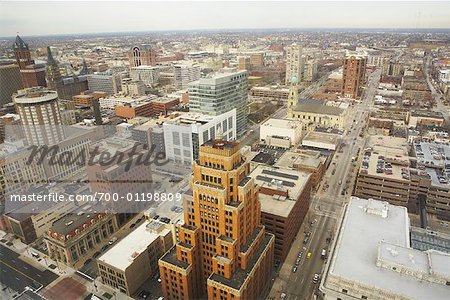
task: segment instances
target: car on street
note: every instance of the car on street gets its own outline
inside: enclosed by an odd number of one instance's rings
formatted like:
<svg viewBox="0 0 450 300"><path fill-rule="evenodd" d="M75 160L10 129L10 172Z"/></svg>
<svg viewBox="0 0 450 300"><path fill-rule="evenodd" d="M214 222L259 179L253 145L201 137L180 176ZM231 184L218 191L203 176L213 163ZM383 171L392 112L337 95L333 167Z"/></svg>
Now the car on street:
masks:
<svg viewBox="0 0 450 300"><path fill-rule="evenodd" d="M295 273L296 273L297 269L297 266L295 266L292 268L292 272Z"/></svg>
<svg viewBox="0 0 450 300"><path fill-rule="evenodd" d="M310 252L308 252L307 257L307 259L311 258L312 253Z"/></svg>
<svg viewBox="0 0 450 300"><path fill-rule="evenodd" d="M318 283L320 279L320 275L316 273L315 275L314 273L313 279L314 280L312 280L314 284L317 284Z"/></svg>
<svg viewBox="0 0 450 300"><path fill-rule="evenodd" d="M143 290L138 294L138 295L140 299L148 299L150 297L151 293L149 291Z"/></svg>
<svg viewBox="0 0 450 300"><path fill-rule="evenodd" d="M113 237L109 242L109 245L111 245L117 241L117 237Z"/></svg>

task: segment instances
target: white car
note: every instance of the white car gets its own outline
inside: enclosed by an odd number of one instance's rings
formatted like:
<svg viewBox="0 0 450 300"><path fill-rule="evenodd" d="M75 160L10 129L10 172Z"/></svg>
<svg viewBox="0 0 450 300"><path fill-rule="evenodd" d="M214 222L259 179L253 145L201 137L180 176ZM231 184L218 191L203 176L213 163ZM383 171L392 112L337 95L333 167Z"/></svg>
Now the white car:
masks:
<svg viewBox="0 0 450 300"><path fill-rule="evenodd" d="M109 242L109 245L111 245L117 241L117 237L113 237Z"/></svg>

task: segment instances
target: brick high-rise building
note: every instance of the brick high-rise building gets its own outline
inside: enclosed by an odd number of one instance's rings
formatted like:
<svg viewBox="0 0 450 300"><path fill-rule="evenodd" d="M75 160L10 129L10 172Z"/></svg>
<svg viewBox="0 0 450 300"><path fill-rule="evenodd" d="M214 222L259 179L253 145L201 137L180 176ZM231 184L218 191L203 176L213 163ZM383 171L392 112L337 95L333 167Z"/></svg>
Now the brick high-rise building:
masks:
<svg viewBox="0 0 450 300"><path fill-rule="evenodd" d="M355 98L359 97L360 95L362 85L365 83L365 76L367 59L367 55L364 53L348 52L344 60L343 67L343 77L341 89L341 94L346 97Z"/></svg>
<svg viewBox="0 0 450 300"><path fill-rule="evenodd" d="M159 260L164 299L194 299L204 297L211 299L259 299L265 286L269 282L272 271L274 248L274 236L265 232L265 228L260 223L261 206L258 196L258 189L252 178L248 177L250 166L243 160L237 143L220 140L210 140L200 147L199 159L194 162L193 167L192 189L187 192L184 199L185 213L185 223L178 228L178 243Z"/></svg>
<svg viewBox="0 0 450 300"><path fill-rule="evenodd" d="M39 86L47 87L45 77L45 66L41 64L37 65L31 58L31 56L28 44L24 42L22 38L18 34L15 41L13 45L14 55L16 60L16 64L19 66L22 83L22 86L25 88Z"/></svg>

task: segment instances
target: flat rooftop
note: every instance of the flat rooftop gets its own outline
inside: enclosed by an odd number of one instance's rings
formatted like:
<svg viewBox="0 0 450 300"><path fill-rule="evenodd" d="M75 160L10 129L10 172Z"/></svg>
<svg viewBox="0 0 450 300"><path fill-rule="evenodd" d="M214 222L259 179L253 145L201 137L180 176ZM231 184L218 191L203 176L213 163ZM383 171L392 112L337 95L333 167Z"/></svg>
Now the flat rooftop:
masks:
<svg viewBox="0 0 450 300"><path fill-rule="evenodd" d="M279 119L271 118L261 124L261 126L270 127L274 127L282 129L292 129L297 128L302 126L302 123L299 121L289 120L283 119Z"/></svg>
<svg viewBox="0 0 450 300"><path fill-rule="evenodd" d="M76 229L81 227L82 225L95 218L97 215L105 212L105 208L99 203L95 205L93 204L87 204L82 206L59 219L54 222L50 229L50 231L60 234L64 236L72 232Z"/></svg>
<svg viewBox="0 0 450 300"><path fill-rule="evenodd" d="M320 152L310 151L313 153L299 153L290 151L286 151L279 159L276 163L276 167L277 166L284 168L294 168L294 165L301 166L301 167L318 168L320 164L325 162L326 158L320 156Z"/></svg>
<svg viewBox="0 0 450 300"><path fill-rule="evenodd" d="M386 152L371 152L369 156L364 156L361 167L360 172L373 176L385 178L389 178L401 181L402 180L409 181L411 176L410 171L410 161L408 156L404 156L400 155L393 156Z"/></svg>
<svg viewBox="0 0 450 300"><path fill-rule="evenodd" d="M320 143L325 143L337 145L338 144L340 139L340 135L331 133L323 132L311 131L306 134L303 140L304 141L310 141Z"/></svg>
<svg viewBox="0 0 450 300"><path fill-rule="evenodd" d="M263 165L259 165L248 175L253 178L255 183L256 184L261 187L272 189L283 194L287 193L287 197L282 195L266 195L260 191L261 210L264 212L280 216L287 217L301 193L302 193L311 175L307 172L292 170L281 168L275 168Z"/></svg>
<svg viewBox="0 0 450 300"><path fill-rule="evenodd" d="M368 138L367 147L372 147L374 151L379 152L384 154L399 155L408 155L408 143L406 138L397 137L380 135L373 135Z"/></svg>
<svg viewBox="0 0 450 300"><path fill-rule="evenodd" d="M448 299L448 286L431 282L411 275L401 274L388 268L377 266L377 261L390 265L395 265L397 269L417 270L435 276L449 277L450 256L442 253L432 252L421 252L410 248L409 233L410 224L406 208L398 206L391 205L386 202L351 197L345 212L341 228L339 230L336 246L331 258L329 276L339 277L366 286L370 289L374 288L383 290L388 293L395 293L411 299ZM328 288L327 281L324 285Z"/></svg>
<svg viewBox="0 0 450 300"><path fill-rule="evenodd" d="M157 229L165 225L153 220L150 222L145 222L135 229L106 252L98 258L98 261L105 263L118 269L124 271L133 263L134 258L138 256L142 253L147 250L148 246L151 244L162 235L168 234L171 230L164 228L158 233L152 228Z"/></svg>

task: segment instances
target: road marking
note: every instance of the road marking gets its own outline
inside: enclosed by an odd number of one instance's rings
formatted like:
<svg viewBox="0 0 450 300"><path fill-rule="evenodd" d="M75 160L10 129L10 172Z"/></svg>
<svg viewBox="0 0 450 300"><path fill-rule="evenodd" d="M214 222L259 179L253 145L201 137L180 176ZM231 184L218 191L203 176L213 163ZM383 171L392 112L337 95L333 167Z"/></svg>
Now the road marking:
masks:
<svg viewBox="0 0 450 300"><path fill-rule="evenodd" d="M12 266L5 262L1 260L0 261L0 262L4 264L10 268L14 270L20 274L24 276L33 281L35 281L42 285L42 286L45 285L35 279L25 274Z"/></svg>

